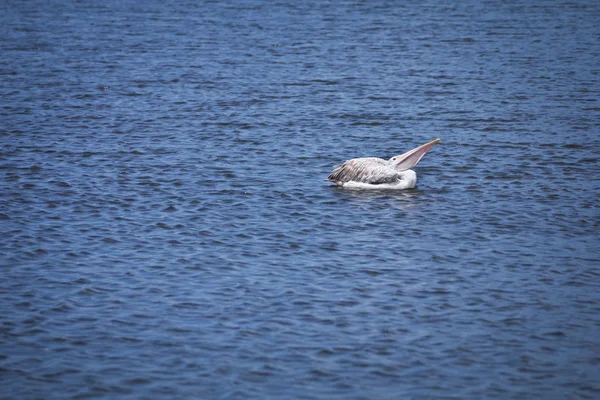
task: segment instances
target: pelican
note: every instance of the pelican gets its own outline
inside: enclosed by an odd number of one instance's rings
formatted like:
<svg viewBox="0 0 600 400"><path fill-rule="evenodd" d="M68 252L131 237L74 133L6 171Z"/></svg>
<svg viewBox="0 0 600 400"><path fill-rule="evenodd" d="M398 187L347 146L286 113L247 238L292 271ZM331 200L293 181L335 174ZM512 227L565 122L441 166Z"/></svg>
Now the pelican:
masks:
<svg viewBox="0 0 600 400"><path fill-rule="evenodd" d="M364 189L410 189L416 186L417 179L416 174L411 168L415 167L425 154L436 144L441 140L439 138L435 140L420 146L401 155L395 156L388 160L374 157L360 158L351 159L336 167L328 177L328 180L332 181L338 186L347 188Z"/></svg>

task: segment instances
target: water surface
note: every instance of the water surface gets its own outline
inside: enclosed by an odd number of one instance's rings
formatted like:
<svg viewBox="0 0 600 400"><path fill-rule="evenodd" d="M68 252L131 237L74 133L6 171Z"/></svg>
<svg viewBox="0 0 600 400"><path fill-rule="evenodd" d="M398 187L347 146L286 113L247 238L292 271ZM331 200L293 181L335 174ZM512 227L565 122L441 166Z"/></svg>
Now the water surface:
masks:
<svg viewBox="0 0 600 400"><path fill-rule="evenodd" d="M422 2L419 6L395 2L185 2L174 5L161 2L54 3L6 1L0 8L0 228L0 316L0 380L3 398L317 398L328 399L471 398L598 398L600 357L599 142L600 128L600 6L598 2ZM418 188L403 192L342 190L324 181L334 165L357 156L393 156L439 137L443 140L418 164Z"/></svg>

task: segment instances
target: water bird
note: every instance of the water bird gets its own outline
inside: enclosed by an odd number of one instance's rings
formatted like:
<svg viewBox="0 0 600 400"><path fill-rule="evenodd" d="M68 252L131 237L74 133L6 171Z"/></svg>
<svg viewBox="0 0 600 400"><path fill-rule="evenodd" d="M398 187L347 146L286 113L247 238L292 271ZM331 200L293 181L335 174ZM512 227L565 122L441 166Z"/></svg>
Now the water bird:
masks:
<svg viewBox="0 0 600 400"><path fill-rule="evenodd" d="M337 185L345 188L364 189L411 189L416 186L417 178L416 174L411 168L415 167L425 154L436 144L441 140L439 138L435 140L420 146L405 153L391 158L387 160L375 157L357 158L346 161L342 164L335 167L331 174L328 176L328 180L332 181Z"/></svg>

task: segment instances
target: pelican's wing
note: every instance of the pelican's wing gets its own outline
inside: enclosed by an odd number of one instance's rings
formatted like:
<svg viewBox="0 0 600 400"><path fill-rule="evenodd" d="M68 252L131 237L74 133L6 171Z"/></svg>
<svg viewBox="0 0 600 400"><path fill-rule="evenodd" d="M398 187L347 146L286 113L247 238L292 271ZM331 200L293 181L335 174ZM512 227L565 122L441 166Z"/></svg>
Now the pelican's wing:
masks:
<svg viewBox="0 0 600 400"><path fill-rule="evenodd" d="M361 158L349 160L336 167L328 177L329 180L345 183L350 181L374 184L389 183L397 180L397 171L387 166L387 162L383 159L371 157L373 158Z"/></svg>

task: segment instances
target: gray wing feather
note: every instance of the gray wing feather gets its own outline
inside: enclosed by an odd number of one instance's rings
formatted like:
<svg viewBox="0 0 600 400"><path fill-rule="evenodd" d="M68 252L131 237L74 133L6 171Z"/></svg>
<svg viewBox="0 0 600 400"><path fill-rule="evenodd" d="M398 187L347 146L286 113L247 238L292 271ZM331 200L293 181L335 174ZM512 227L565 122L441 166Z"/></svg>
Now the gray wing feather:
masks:
<svg viewBox="0 0 600 400"><path fill-rule="evenodd" d="M337 182L345 183L350 181L377 184L395 182L398 178L398 172L388 166L385 160L378 158L370 157L372 158L361 158L349 160L336 167L327 179Z"/></svg>

